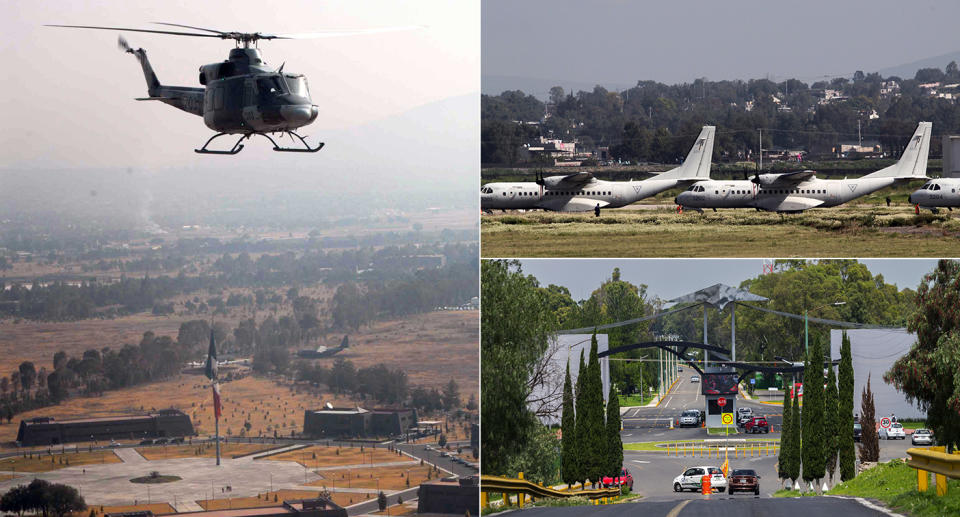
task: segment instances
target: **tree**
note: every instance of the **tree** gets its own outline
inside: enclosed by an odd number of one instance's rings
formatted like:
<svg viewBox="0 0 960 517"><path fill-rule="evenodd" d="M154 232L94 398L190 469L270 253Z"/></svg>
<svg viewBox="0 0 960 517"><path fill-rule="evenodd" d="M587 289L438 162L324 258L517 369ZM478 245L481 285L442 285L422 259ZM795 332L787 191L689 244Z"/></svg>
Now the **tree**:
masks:
<svg viewBox="0 0 960 517"><path fill-rule="evenodd" d="M587 366L584 394L585 399L584 406L587 413L585 417L585 428L581 435L585 443L584 451L585 469L585 475L594 485L599 482L606 470L607 456L607 442L605 430L605 420L602 381L598 353L598 345L595 332L591 339L589 362Z"/></svg>
<svg viewBox="0 0 960 517"><path fill-rule="evenodd" d="M862 429L861 442L859 449L861 462L877 462L879 458L879 439L876 424L874 398L871 388L871 383L869 373L867 384L862 392L861 403L861 412L860 421Z"/></svg>
<svg viewBox="0 0 960 517"><path fill-rule="evenodd" d="M841 481L847 481L852 479L856 476L855 463L855 446L853 436L853 417L854 375L852 361L851 343L847 334L843 331L841 349L841 361L838 368L838 413L840 425L839 442L839 461L841 477Z"/></svg>
<svg viewBox="0 0 960 517"><path fill-rule="evenodd" d="M27 486L20 485L12 488L4 494L0 500L0 511L8 513L15 513L21 516L26 510L31 509L27 507L28 501Z"/></svg>
<svg viewBox="0 0 960 517"><path fill-rule="evenodd" d="M799 397L797 393L794 393L791 408L790 453L789 469L790 468L789 476L794 486L800 477L801 467L801 446L802 440L801 417L801 412L799 404Z"/></svg>
<svg viewBox="0 0 960 517"><path fill-rule="evenodd" d="M618 395L613 383L611 383L608 398L606 416L606 445L607 455L606 470L609 475L614 476L618 476L623 464L623 447L620 434L621 428L620 408L619 404Z"/></svg>
<svg viewBox="0 0 960 517"><path fill-rule="evenodd" d="M387 497L384 492L380 491L377 496L378 504L380 511L385 511L388 504Z"/></svg>
<svg viewBox="0 0 960 517"><path fill-rule="evenodd" d="M790 477L791 467L790 469L791 454L790 447L792 443L791 435L792 429L792 407L791 403L790 390L785 388L784 390L783 411L783 418L781 427L780 448L778 459L778 475L781 480L781 484Z"/></svg>
<svg viewBox="0 0 960 517"><path fill-rule="evenodd" d="M804 403L802 413L802 465L803 479L808 482L816 480L818 485L825 472L824 444L825 440L824 399L823 355L819 340L815 340L810 346L805 366L803 382L804 390Z"/></svg>
<svg viewBox="0 0 960 517"><path fill-rule="evenodd" d="M82 511L86 509L85 501L76 488L61 484L51 484L46 491L47 506L55 516L60 517L76 512Z"/></svg>
<svg viewBox="0 0 960 517"><path fill-rule="evenodd" d="M893 385L927 414L927 426L932 429L939 443L946 446L948 452L953 452L960 442L960 379L957 375L957 366L960 362L960 314L957 310L960 299L960 263L941 259L935 270L925 276L916 293L917 310L908 321L908 330L915 333L917 340L908 353L897 360L884 376L884 380Z"/></svg>
<svg viewBox="0 0 960 517"><path fill-rule="evenodd" d="M838 407L838 393L837 389L836 378L832 364L829 364L826 388L824 400L824 422L825 428L824 455L826 462L826 468L829 473L831 484L836 469L838 452L840 444L839 437L844 432L841 426L840 417Z"/></svg>
<svg viewBox="0 0 960 517"><path fill-rule="evenodd" d="M574 398L568 358L563 391L561 425L562 436L561 445L561 479L570 486L578 480L576 473L576 442Z"/></svg>
<svg viewBox="0 0 960 517"><path fill-rule="evenodd" d="M481 316L481 378L489 380L481 385L481 431L481 441L484 445L484 470L491 474L507 474L506 469L511 456L520 454L529 443L538 423L526 404L532 388L528 383L531 370L548 347L548 340L556 328L553 316L543 302L543 298L534 279L524 276L518 261L501 261L481 262L481 297L485 306Z"/></svg>
<svg viewBox="0 0 960 517"><path fill-rule="evenodd" d="M443 390L443 400L444 408L448 411L454 410L460 407L460 398L458 385L452 377Z"/></svg>
<svg viewBox="0 0 960 517"><path fill-rule="evenodd" d="M552 104L557 105L563 100L565 95L562 87L558 86L550 87L549 94L549 99Z"/></svg>
<svg viewBox="0 0 960 517"><path fill-rule="evenodd" d="M20 375L20 381L23 389L26 393L32 388L36 378L36 370L34 364L28 360L20 364L18 368Z"/></svg>
<svg viewBox="0 0 960 517"><path fill-rule="evenodd" d="M585 391L586 369L583 350L581 348L576 384L575 395L575 405L576 411L575 416L574 465L575 481L585 482L586 478L586 444L585 431L587 428L586 420L588 413L585 405L586 401Z"/></svg>

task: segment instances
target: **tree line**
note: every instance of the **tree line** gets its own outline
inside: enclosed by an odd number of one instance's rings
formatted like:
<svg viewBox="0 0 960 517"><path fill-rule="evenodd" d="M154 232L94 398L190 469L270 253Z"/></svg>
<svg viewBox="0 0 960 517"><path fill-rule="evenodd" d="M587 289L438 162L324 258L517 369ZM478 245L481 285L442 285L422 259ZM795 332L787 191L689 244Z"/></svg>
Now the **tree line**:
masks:
<svg viewBox="0 0 960 517"><path fill-rule="evenodd" d="M719 126L713 159L718 162L750 159L758 145L758 128L763 128L763 148L805 149L814 155L835 157L834 147L841 141L856 140L859 128L866 139L877 139L888 155L896 156L903 149L920 120L932 121L939 134L954 134L960 131L960 106L949 99L935 97L919 85L932 82L959 83L960 77L955 61L943 70L932 68L918 70L914 78L882 77L878 74L858 72L851 79L839 78L809 84L792 78L778 83L767 79L709 81L701 78L691 83L668 85L653 81L639 81L635 87L616 93L599 86L590 91L567 92L554 86L546 103L519 90L481 96L481 162L490 165L512 165L522 163L521 148L540 136L576 140L589 150L605 145L615 159L672 164L682 160L691 142L705 123ZM844 99L821 103L825 89L838 90ZM941 142L935 138L931 143L931 153L938 156ZM893 81L900 87L898 91L887 91Z"/></svg>

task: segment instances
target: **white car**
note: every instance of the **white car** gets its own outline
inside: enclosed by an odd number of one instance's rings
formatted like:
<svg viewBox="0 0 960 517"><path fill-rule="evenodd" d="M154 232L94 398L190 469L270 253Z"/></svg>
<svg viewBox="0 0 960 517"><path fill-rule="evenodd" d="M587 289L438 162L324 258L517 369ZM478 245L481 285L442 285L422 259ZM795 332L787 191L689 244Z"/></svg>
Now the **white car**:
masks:
<svg viewBox="0 0 960 517"><path fill-rule="evenodd" d="M679 418L679 426L683 427L686 426L700 426L700 415L699 411L694 409L694 410L684 410Z"/></svg>
<svg viewBox="0 0 960 517"><path fill-rule="evenodd" d="M711 478L711 488L721 493L725 492L727 487L727 480L722 470L714 466L700 466L688 468L680 475L673 479L673 488L675 492L681 492L686 490L697 491L701 490L701 481L704 475L709 471Z"/></svg>
<svg viewBox="0 0 960 517"><path fill-rule="evenodd" d="M692 375L694 376L691 376L690 381L692 383L696 383L700 382L700 377L696 375Z"/></svg>
<svg viewBox="0 0 960 517"><path fill-rule="evenodd" d="M929 429L918 429L911 434L911 440L913 445L934 445L933 434Z"/></svg>
<svg viewBox="0 0 960 517"><path fill-rule="evenodd" d="M896 439L905 439L905 433L901 423L892 423L890 428L881 433L885 439L889 440ZM880 431L884 431L882 427Z"/></svg>

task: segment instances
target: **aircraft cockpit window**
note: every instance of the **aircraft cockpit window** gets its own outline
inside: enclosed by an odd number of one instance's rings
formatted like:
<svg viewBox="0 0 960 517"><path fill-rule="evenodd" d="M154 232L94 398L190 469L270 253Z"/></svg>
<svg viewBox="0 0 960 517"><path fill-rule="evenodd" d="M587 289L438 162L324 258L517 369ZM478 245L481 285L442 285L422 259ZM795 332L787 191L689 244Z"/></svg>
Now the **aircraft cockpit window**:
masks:
<svg viewBox="0 0 960 517"><path fill-rule="evenodd" d="M276 75L262 77L257 80L257 86L261 96L275 96L284 93L284 89L281 83L280 76Z"/></svg>
<svg viewBox="0 0 960 517"><path fill-rule="evenodd" d="M307 81L305 77L301 75L295 75L289 74L283 76L290 92L295 95L309 98L309 91Z"/></svg>
<svg viewBox="0 0 960 517"><path fill-rule="evenodd" d="M941 190L941 188L939 184L934 184L933 189L937 191Z"/></svg>

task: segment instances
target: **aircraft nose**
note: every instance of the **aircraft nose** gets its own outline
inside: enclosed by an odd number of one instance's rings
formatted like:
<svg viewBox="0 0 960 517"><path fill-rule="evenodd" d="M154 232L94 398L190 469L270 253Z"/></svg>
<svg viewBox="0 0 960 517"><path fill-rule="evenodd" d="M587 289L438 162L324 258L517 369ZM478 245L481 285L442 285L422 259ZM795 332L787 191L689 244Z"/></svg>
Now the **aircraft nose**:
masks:
<svg viewBox="0 0 960 517"><path fill-rule="evenodd" d="M316 105L311 105L299 104L297 105L293 105L283 106L281 113L284 119L293 124L300 125L305 125L314 121L318 114L318 109Z"/></svg>

